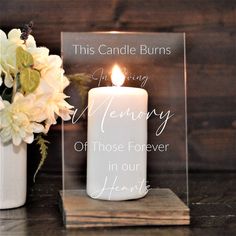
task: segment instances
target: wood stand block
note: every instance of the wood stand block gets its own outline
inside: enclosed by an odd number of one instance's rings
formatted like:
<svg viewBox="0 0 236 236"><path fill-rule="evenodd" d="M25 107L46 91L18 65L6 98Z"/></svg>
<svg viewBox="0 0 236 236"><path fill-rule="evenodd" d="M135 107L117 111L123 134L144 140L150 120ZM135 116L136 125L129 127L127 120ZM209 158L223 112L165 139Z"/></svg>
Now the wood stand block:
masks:
<svg viewBox="0 0 236 236"><path fill-rule="evenodd" d="M95 200L87 196L85 190L68 190L60 191L60 205L63 216L63 221L66 228L78 228L101 227L130 226L165 225L189 225L190 223L189 208L169 189L151 189L145 197L137 200L119 201L113 201Z"/></svg>

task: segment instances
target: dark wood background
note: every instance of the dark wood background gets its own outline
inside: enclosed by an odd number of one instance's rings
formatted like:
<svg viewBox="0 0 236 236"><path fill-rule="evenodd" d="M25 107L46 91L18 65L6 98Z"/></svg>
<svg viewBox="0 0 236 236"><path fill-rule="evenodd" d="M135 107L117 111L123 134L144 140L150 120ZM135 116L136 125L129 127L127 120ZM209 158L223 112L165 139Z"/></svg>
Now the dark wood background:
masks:
<svg viewBox="0 0 236 236"><path fill-rule="evenodd" d="M187 32L187 60L188 90L188 121L190 170L195 171L215 170L230 171L236 170L236 0L198 0L194 1L186 0L102 0L98 1L92 0L14 0L0 0L0 28L8 32L11 28L22 27L23 24L33 20L35 24L33 33L39 45L45 45L54 53L60 54L60 31L97 31L110 30L160 32ZM58 127L54 127L49 136L51 143L49 151L49 158L44 167L44 171L52 172L61 170L60 153L60 133ZM39 157L32 152L33 146L31 146L29 163L34 169Z"/></svg>

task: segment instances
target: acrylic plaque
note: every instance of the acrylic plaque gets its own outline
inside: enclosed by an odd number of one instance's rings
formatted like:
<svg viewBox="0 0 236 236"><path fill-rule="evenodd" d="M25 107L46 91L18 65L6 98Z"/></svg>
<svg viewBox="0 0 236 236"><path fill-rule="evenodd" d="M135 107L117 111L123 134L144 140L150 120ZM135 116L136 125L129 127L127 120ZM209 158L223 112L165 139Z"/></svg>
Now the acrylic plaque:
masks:
<svg viewBox="0 0 236 236"><path fill-rule="evenodd" d="M74 107L74 114L71 121L62 123L63 189L64 190L74 190L82 188L87 189L88 197L97 199L118 201L145 197L150 188L170 188L183 202L188 203L188 173L186 98L186 72L185 49L185 35L181 33L153 33L131 32L95 32L91 33L63 32L61 36L61 44L64 69L71 82L65 93L70 95L69 101Z"/></svg>

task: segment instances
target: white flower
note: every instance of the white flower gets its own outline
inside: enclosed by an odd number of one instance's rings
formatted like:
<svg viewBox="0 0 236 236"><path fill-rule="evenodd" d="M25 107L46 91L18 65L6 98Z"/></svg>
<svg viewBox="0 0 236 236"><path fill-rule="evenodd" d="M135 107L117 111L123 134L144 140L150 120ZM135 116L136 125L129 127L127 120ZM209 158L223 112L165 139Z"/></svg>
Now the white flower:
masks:
<svg viewBox="0 0 236 236"><path fill-rule="evenodd" d="M10 88L13 84L13 77L16 75L17 71L16 64L16 60L15 51L17 46L22 44L23 42L24 41L17 40L13 37L16 33L17 30L13 30L9 32L8 36L10 36L10 38L8 39L3 31L0 31L0 43L1 47L0 52L0 72L1 76L3 73L5 76L5 85ZM2 77L1 80L2 82ZM11 37L11 41L10 39Z"/></svg>
<svg viewBox="0 0 236 236"><path fill-rule="evenodd" d="M21 30L19 29L12 29L8 34L8 38L9 42L11 42L13 44L20 45L24 43L25 42L21 39L20 38L21 34Z"/></svg>
<svg viewBox="0 0 236 236"><path fill-rule="evenodd" d="M33 36L30 35L27 40L26 44L24 44L24 41L20 39L21 34L21 30L19 29L12 29L8 34L8 39L5 33L1 30L0 31L0 76L4 73L5 78L4 82L7 87L10 88L13 86L13 80L16 75L18 71L16 67L16 48L20 46L24 48L24 49L29 48L35 48L36 46L35 40L34 40ZM0 86L1 86L2 81L2 77L0 77Z"/></svg>
<svg viewBox="0 0 236 236"><path fill-rule="evenodd" d="M45 47L31 47L27 48L27 51L33 56L34 60L34 68L38 70L41 70L47 66L47 63L49 55L49 49L48 49Z"/></svg>
<svg viewBox="0 0 236 236"><path fill-rule="evenodd" d="M51 55L47 57L47 64L39 66L44 69L41 70L41 78L40 83L38 87L34 93L37 97L41 97L42 103L45 103L44 107L44 111L47 115L45 132L48 132L49 127L54 124L56 124L56 120L58 116L65 120L69 120L72 113L71 109L74 107L69 104L64 100L68 97L63 93L64 89L69 85L69 81L67 77L64 76L64 71L61 67L62 61L60 57L55 55Z"/></svg>
<svg viewBox="0 0 236 236"><path fill-rule="evenodd" d="M64 75L64 71L61 67L62 65L62 61L60 57L56 55L49 55L49 50L45 47L37 47L33 36L30 35L26 41L20 39L21 33L20 29L14 29L9 32L7 37L5 33L0 30L0 86L3 85L3 77L4 79L4 85L9 88L12 87L17 74L22 72L16 67L16 48L20 46L21 47L32 55L33 59L33 69L38 71L40 75L39 85L33 93L28 94L24 94L17 92L11 105L8 101L2 101L2 97L0 100L0 135L2 142L9 142L12 138L13 144L18 145L23 141L27 143L31 143L34 137L34 133L47 133L51 125L56 124L57 117L60 117L64 120L69 120L72 113L72 106L65 101L67 97L63 92L65 88L69 85L69 80Z"/></svg>
<svg viewBox="0 0 236 236"><path fill-rule="evenodd" d="M47 122L50 124L55 124L57 116L61 117L64 120L70 120L71 109L74 107L72 106L65 101L65 97L66 98L68 97L63 93L53 93L48 100L46 112L48 117Z"/></svg>
<svg viewBox="0 0 236 236"><path fill-rule="evenodd" d="M35 104L37 108L37 104L35 102L35 96L30 96L24 97L21 93L17 93L13 103L11 104L7 101L3 101L5 107L0 111L0 131L1 129L0 136L3 143L9 142L12 138L13 144L18 145L23 141L27 143L32 143L34 139L34 133L38 133L43 132L44 126L36 122L38 121L37 115L39 114L39 110L34 108Z"/></svg>
<svg viewBox="0 0 236 236"><path fill-rule="evenodd" d="M18 36L20 32L19 30L14 29L10 31L8 35L8 40L6 34L2 31L0 29L0 43L1 47L0 52L0 74L4 74L5 76L5 80L4 82L7 87L12 87L13 83L13 78L16 74L17 73L16 62L16 50L17 46L19 46L23 45L23 41L18 38ZM1 80L2 82L2 77Z"/></svg>

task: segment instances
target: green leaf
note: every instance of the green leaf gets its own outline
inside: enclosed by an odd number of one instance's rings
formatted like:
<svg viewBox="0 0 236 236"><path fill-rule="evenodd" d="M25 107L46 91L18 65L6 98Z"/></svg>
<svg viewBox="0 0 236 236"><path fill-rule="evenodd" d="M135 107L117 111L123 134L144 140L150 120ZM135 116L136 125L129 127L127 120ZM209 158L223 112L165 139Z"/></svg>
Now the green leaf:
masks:
<svg viewBox="0 0 236 236"><path fill-rule="evenodd" d="M79 92L79 94L81 97L82 103L82 107L86 106L85 105L86 99L88 93L89 87L90 89L89 83L91 83L91 76L87 74L83 73L78 73L76 74L68 75L68 77L75 85Z"/></svg>
<svg viewBox="0 0 236 236"><path fill-rule="evenodd" d="M32 55L21 47L17 47L16 50L16 64L19 70L21 70L25 68L26 67L31 67L33 64L33 59Z"/></svg>
<svg viewBox="0 0 236 236"><path fill-rule="evenodd" d="M39 134L35 140L37 144L38 146L39 144L40 155L41 153L41 159L39 164L36 170L34 175L33 180L35 183L35 179L38 172L40 170L44 163L47 157L47 153L49 141L47 141L47 140L43 138L42 134Z"/></svg>
<svg viewBox="0 0 236 236"><path fill-rule="evenodd" d="M40 73L36 70L29 68L24 68L20 73L20 82L22 90L26 93L31 93L35 91L39 84L40 80Z"/></svg>

